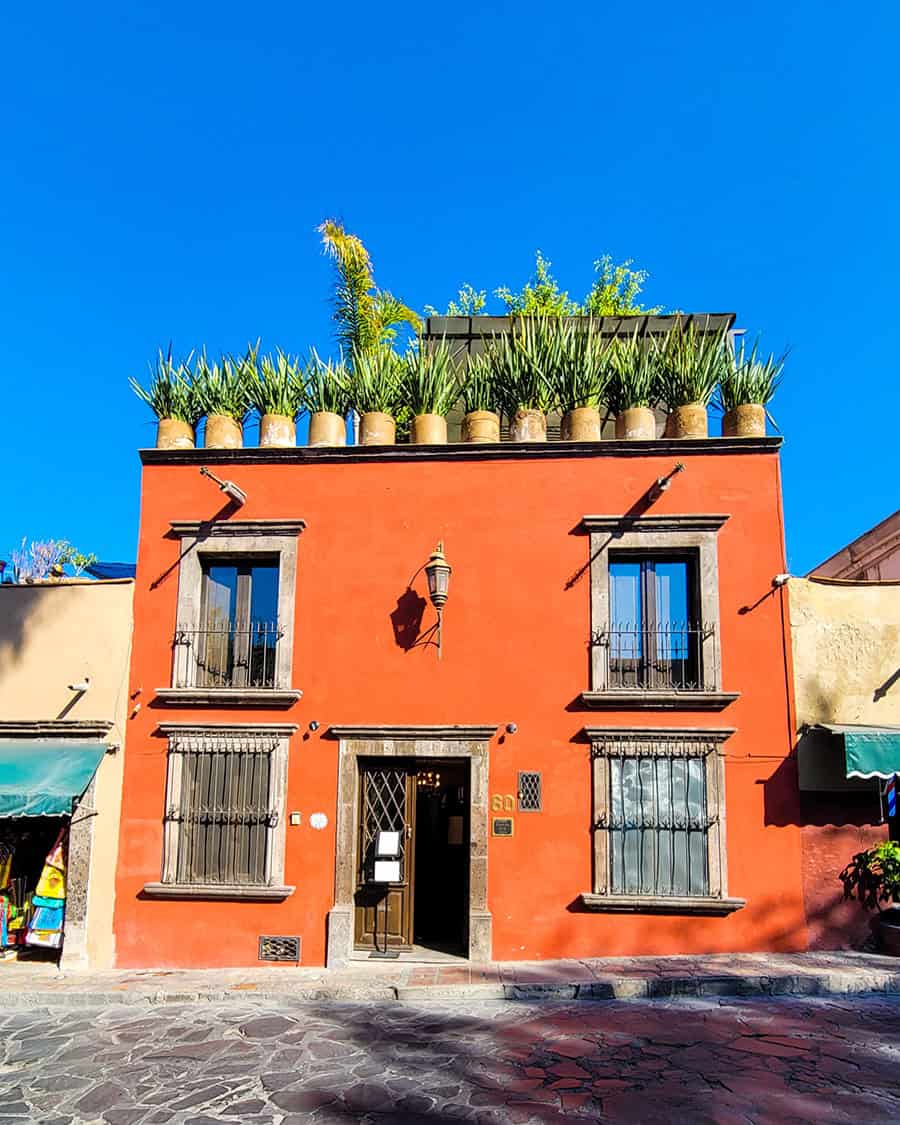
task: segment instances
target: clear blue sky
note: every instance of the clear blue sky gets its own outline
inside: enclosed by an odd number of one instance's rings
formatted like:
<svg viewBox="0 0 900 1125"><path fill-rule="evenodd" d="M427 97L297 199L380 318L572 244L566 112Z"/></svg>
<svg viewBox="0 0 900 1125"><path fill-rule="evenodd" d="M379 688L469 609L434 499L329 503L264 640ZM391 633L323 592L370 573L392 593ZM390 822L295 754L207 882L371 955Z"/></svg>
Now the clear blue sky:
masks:
<svg viewBox="0 0 900 1125"><path fill-rule="evenodd" d="M17 5L5 14L0 179L0 324L3 341L4 442L0 558L20 537L64 537L105 559L134 559L139 505L137 447L153 443L153 423L126 386L163 344L231 351L262 335L264 347L329 347L328 271L314 229L325 216L340 216L370 246L379 282L415 306L444 305L463 280L485 288L525 281L539 247L573 295L589 288L593 259L605 251L650 270L646 299L690 311L732 310L773 349L793 348L784 386L773 408L782 430L789 560L800 574L898 507L896 327L900 241L897 51L900 9L894 0L849 7L806 0L731 4L549 5L526 0L461 9L404 3L111 5Z"/></svg>

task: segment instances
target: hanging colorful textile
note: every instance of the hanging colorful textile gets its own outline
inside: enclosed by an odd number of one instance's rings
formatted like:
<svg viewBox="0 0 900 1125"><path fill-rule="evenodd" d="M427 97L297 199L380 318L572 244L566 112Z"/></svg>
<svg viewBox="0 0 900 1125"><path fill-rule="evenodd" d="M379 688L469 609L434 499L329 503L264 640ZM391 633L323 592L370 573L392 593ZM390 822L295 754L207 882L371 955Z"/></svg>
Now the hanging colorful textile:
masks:
<svg viewBox="0 0 900 1125"><path fill-rule="evenodd" d="M12 850L4 844L0 844L0 950L6 948L10 943L8 926L12 909L11 894L11 873L13 854Z"/></svg>
<svg viewBox="0 0 900 1125"><path fill-rule="evenodd" d="M64 844L66 833L65 827L60 833L44 864L32 901L33 908L26 935L26 944L51 948L60 948L62 943L63 925L66 891L66 877Z"/></svg>

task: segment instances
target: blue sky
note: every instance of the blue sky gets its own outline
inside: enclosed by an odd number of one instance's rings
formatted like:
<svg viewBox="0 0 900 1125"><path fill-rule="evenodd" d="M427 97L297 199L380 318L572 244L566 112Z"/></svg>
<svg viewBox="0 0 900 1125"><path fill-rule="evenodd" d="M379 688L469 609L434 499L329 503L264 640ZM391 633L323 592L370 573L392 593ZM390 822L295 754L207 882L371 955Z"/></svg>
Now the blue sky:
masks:
<svg viewBox="0 0 900 1125"><path fill-rule="evenodd" d="M253 338L294 351L329 348L328 268L314 230L324 216L339 216L367 241L380 283L415 306L444 305L464 280L486 289L525 281L540 247L562 284L579 296L590 286L593 259L606 252L650 270L647 301L688 310L731 311L771 349L792 348L785 383L772 409L786 438L783 457L789 561L802 573L897 508L895 325L900 251L897 49L900 7L880 0L854 10L818 2L625 6L504 3L457 11L398 2L388 8L349 1L342 6L294 4L46 5L6 12L0 162L0 322L4 344L3 504L0 508L0 558L23 536L67 538L106 559L134 559L139 505L137 447L153 443L153 423L126 386L129 374L142 377L159 344L234 351Z"/></svg>

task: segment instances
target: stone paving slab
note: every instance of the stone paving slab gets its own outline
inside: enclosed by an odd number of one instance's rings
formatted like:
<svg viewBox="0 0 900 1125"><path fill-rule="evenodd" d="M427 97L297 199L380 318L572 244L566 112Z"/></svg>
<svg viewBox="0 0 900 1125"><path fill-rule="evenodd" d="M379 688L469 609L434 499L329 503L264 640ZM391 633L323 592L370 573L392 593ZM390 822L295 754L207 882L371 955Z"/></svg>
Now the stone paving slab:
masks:
<svg viewBox="0 0 900 1125"><path fill-rule="evenodd" d="M536 962L501 962L485 965L358 962L343 970L286 966L251 969L196 970L121 970L106 972L60 972L51 964L0 962L0 994L5 1005L18 1007L103 1006L119 1003L172 1004L191 1002L221 1002L246 995L258 1000L292 999L313 1002L332 1000L401 1001L601 999L667 999L711 996L844 995L863 993L900 994L900 959L881 955L841 951L799 954L756 954L594 959Z"/></svg>

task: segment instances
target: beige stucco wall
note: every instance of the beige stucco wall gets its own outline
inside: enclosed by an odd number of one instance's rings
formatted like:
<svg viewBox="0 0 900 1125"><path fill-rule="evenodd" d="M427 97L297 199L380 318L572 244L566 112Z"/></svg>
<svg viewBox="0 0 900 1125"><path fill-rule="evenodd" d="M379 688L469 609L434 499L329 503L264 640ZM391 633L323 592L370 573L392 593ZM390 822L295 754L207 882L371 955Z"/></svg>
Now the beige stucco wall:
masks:
<svg viewBox="0 0 900 1125"><path fill-rule="evenodd" d="M60 720L104 720L114 724L104 741L118 750L106 754L99 767L93 787L75 816L91 817L90 870L87 897L86 927L82 942L89 966L101 968L113 965L112 922L119 827L132 622L133 580L64 582L34 585L0 585L0 718L3 722ZM89 678L91 687L82 695L72 692L67 685Z"/></svg>

